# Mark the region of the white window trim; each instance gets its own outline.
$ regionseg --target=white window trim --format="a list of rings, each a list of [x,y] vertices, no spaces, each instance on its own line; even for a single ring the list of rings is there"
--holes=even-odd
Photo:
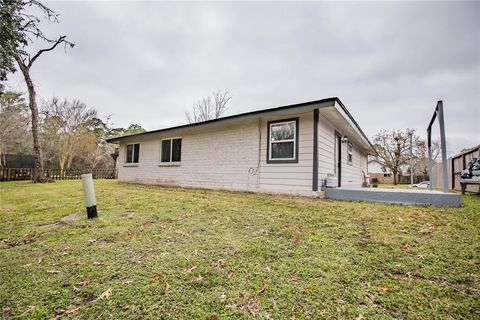
[[[135,149],[133,146],[132,153],[132,162],[127,162],[127,146],[129,145],[133,145],[138,144],[140,150],[140,143],[138,142],[132,142],[130,143],[126,143],[125,146],[124,166],[138,166],[139,161],[137,162],[133,162],[135,153]],[[138,159],[140,159],[139,156]]]
[[[272,161],[292,160],[296,160],[296,135],[297,127],[296,129],[297,121],[295,120],[289,120],[291,121],[278,122],[270,123],[269,126],[269,160]],[[272,126],[276,126],[284,124],[288,124],[289,123],[293,123],[294,125],[294,134],[293,139],[280,140],[272,141]],[[282,143],[284,142],[293,142],[293,157],[289,158],[272,158],[272,144],[275,143]]]
[[[349,165],[353,165],[353,144],[351,142],[347,142],[347,164]],[[350,154],[352,160],[348,160],[350,159]],[[351,150],[348,149],[350,148]]]
[[[159,156],[160,156],[159,166],[167,166],[165,167],[174,166],[179,166],[182,160],[173,162],[172,160],[173,150],[173,140],[177,139],[181,139],[183,145],[183,138],[181,137],[173,137],[171,138],[165,138],[160,140],[160,152]],[[164,140],[169,140],[171,141],[170,146],[170,161],[168,161],[162,162],[162,153],[163,141],[166,141]]]

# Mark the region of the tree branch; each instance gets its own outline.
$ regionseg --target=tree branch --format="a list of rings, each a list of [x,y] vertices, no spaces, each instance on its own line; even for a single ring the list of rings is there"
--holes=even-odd
[[[59,44],[64,43],[70,45],[71,48],[72,46],[73,48],[74,44],[66,40],[66,36],[60,36],[54,43],[51,47],[44,49],[39,50],[31,59],[30,58],[27,67],[30,68],[34,62],[39,56],[45,52],[51,51],[55,49]]]

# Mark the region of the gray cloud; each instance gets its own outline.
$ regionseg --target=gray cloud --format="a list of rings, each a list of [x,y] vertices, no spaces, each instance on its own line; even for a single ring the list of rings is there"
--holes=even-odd
[[[66,2],[48,2],[50,6],[61,14],[61,25],[45,25],[49,32],[66,34],[76,43],[76,47],[64,54],[59,50],[43,57],[34,68],[33,75],[41,97],[56,95],[79,99],[96,108],[104,115],[112,114],[116,125],[125,126],[132,122],[154,129],[184,122],[184,113],[194,101],[217,89],[230,88],[234,96],[229,109],[230,114],[339,95],[369,137],[381,129],[415,127],[423,136],[437,99],[444,99],[449,147],[453,151],[479,143],[478,134],[480,119],[480,3],[264,3]],[[17,73],[9,78],[12,89],[24,88]]]

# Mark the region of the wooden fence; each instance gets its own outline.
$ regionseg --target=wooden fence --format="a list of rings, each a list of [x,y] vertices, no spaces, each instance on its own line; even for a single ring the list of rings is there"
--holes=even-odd
[[[449,179],[451,180],[449,184],[452,189],[457,190],[461,190],[460,181],[460,174],[462,170],[466,168],[466,166],[471,159],[475,157],[480,157],[480,145],[476,146],[463,152],[451,158],[449,165],[452,169],[451,168]],[[479,188],[471,185],[467,187],[467,191],[477,192]]]
[[[54,180],[68,180],[81,179],[81,175],[85,173],[91,173],[94,179],[117,179],[117,170],[111,169],[95,169],[89,170],[71,169],[67,170],[53,169],[45,169],[45,176],[50,178]],[[27,180],[31,180],[34,174],[35,168],[0,168],[0,181]]]

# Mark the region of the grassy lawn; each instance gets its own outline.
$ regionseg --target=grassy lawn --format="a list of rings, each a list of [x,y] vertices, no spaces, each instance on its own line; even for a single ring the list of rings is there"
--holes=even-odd
[[[384,319],[391,318],[414,319],[480,319],[480,196],[464,196],[462,208],[444,208],[347,202],[290,197],[122,184],[116,181],[95,180],[100,216],[94,220],[85,219],[80,181],[60,181],[43,185],[26,182],[1,182],[0,243],[0,318],[156,319],[311,319],[326,318],[349,319]],[[63,222],[58,221],[73,213],[80,213],[81,219]],[[123,213],[133,211],[133,216]]]

